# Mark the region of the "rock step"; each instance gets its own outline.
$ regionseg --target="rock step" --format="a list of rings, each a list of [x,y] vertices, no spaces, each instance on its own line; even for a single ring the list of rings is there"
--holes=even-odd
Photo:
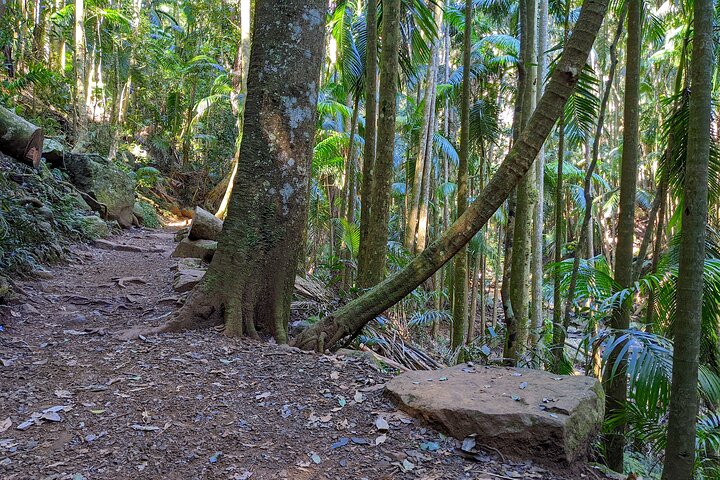
[[[399,404],[400,408],[411,414],[425,419],[450,435],[461,440],[474,435],[478,444],[486,445],[516,459],[535,459],[549,463],[560,463],[570,464],[586,458],[591,444],[601,425],[604,412],[604,396],[600,383],[596,379],[584,376],[561,376],[538,370],[498,367],[473,366],[469,363],[433,371],[412,371],[397,376],[386,385],[386,393]]]

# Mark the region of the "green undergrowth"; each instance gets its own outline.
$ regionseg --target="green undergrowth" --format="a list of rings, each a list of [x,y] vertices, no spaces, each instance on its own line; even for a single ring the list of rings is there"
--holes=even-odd
[[[47,264],[60,261],[64,256],[70,243],[107,236],[110,232],[108,225],[94,214],[63,173],[56,169],[51,170],[44,164],[36,171],[0,153],[0,275],[7,274],[27,275]]]

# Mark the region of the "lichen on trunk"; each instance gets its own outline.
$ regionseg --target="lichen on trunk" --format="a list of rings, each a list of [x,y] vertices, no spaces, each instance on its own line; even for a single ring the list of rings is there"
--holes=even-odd
[[[294,282],[306,224],[310,166],[312,156],[320,71],[324,44],[325,4],[320,0],[305,2],[295,0],[281,3],[261,2],[256,3],[254,39],[250,61],[244,128],[236,177],[227,215],[216,253],[204,279],[194,290],[183,308],[159,330],[165,331],[192,328],[225,323],[225,334],[255,336],[262,334],[272,335],[278,342],[287,342],[287,326]]]

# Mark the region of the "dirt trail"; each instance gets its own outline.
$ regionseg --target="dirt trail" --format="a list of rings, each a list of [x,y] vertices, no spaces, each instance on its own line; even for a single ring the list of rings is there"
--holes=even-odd
[[[0,377],[0,479],[237,479],[460,479],[528,478],[533,479],[594,478],[592,473],[558,476],[532,464],[507,462],[492,454],[478,453],[472,462],[457,454],[458,443],[397,411],[382,395],[382,385],[389,377],[357,358],[298,353],[276,345],[226,338],[213,330],[156,336],[130,341],[117,340],[110,333],[139,325],[157,325],[183,298],[172,291],[172,232],[133,230],[112,240],[131,251],[105,250],[90,246],[76,246],[72,262],[55,268],[43,279],[19,284],[24,294],[21,304],[0,307]],[[389,431],[379,431],[375,424],[378,416],[387,420]]]

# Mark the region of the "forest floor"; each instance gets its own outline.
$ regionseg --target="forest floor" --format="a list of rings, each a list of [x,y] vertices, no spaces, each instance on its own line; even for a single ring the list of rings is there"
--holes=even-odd
[[[507,479],[559,479],[600,478],[600,474],[581,466],[568,473],[553,473],[531,462],[510,462],[492,452],[461,456],[458,442],[397,410],[383,395],[383,385],[391,376],[376,370],[362,358],[308,354],[272,344],[227,338],[213,330],[161,335],[123,342],[112,335],[131,326],[158,325],[184,298],[172,291],[173,232],[135,229],[111,240],[133,251],[111,251],[84,245],[74,246],[71,260],[33,281],[19,282],[21,301],[0,310],[0,424],[0,479],[70,479],[75,480],[155,478],[182,479]]]

